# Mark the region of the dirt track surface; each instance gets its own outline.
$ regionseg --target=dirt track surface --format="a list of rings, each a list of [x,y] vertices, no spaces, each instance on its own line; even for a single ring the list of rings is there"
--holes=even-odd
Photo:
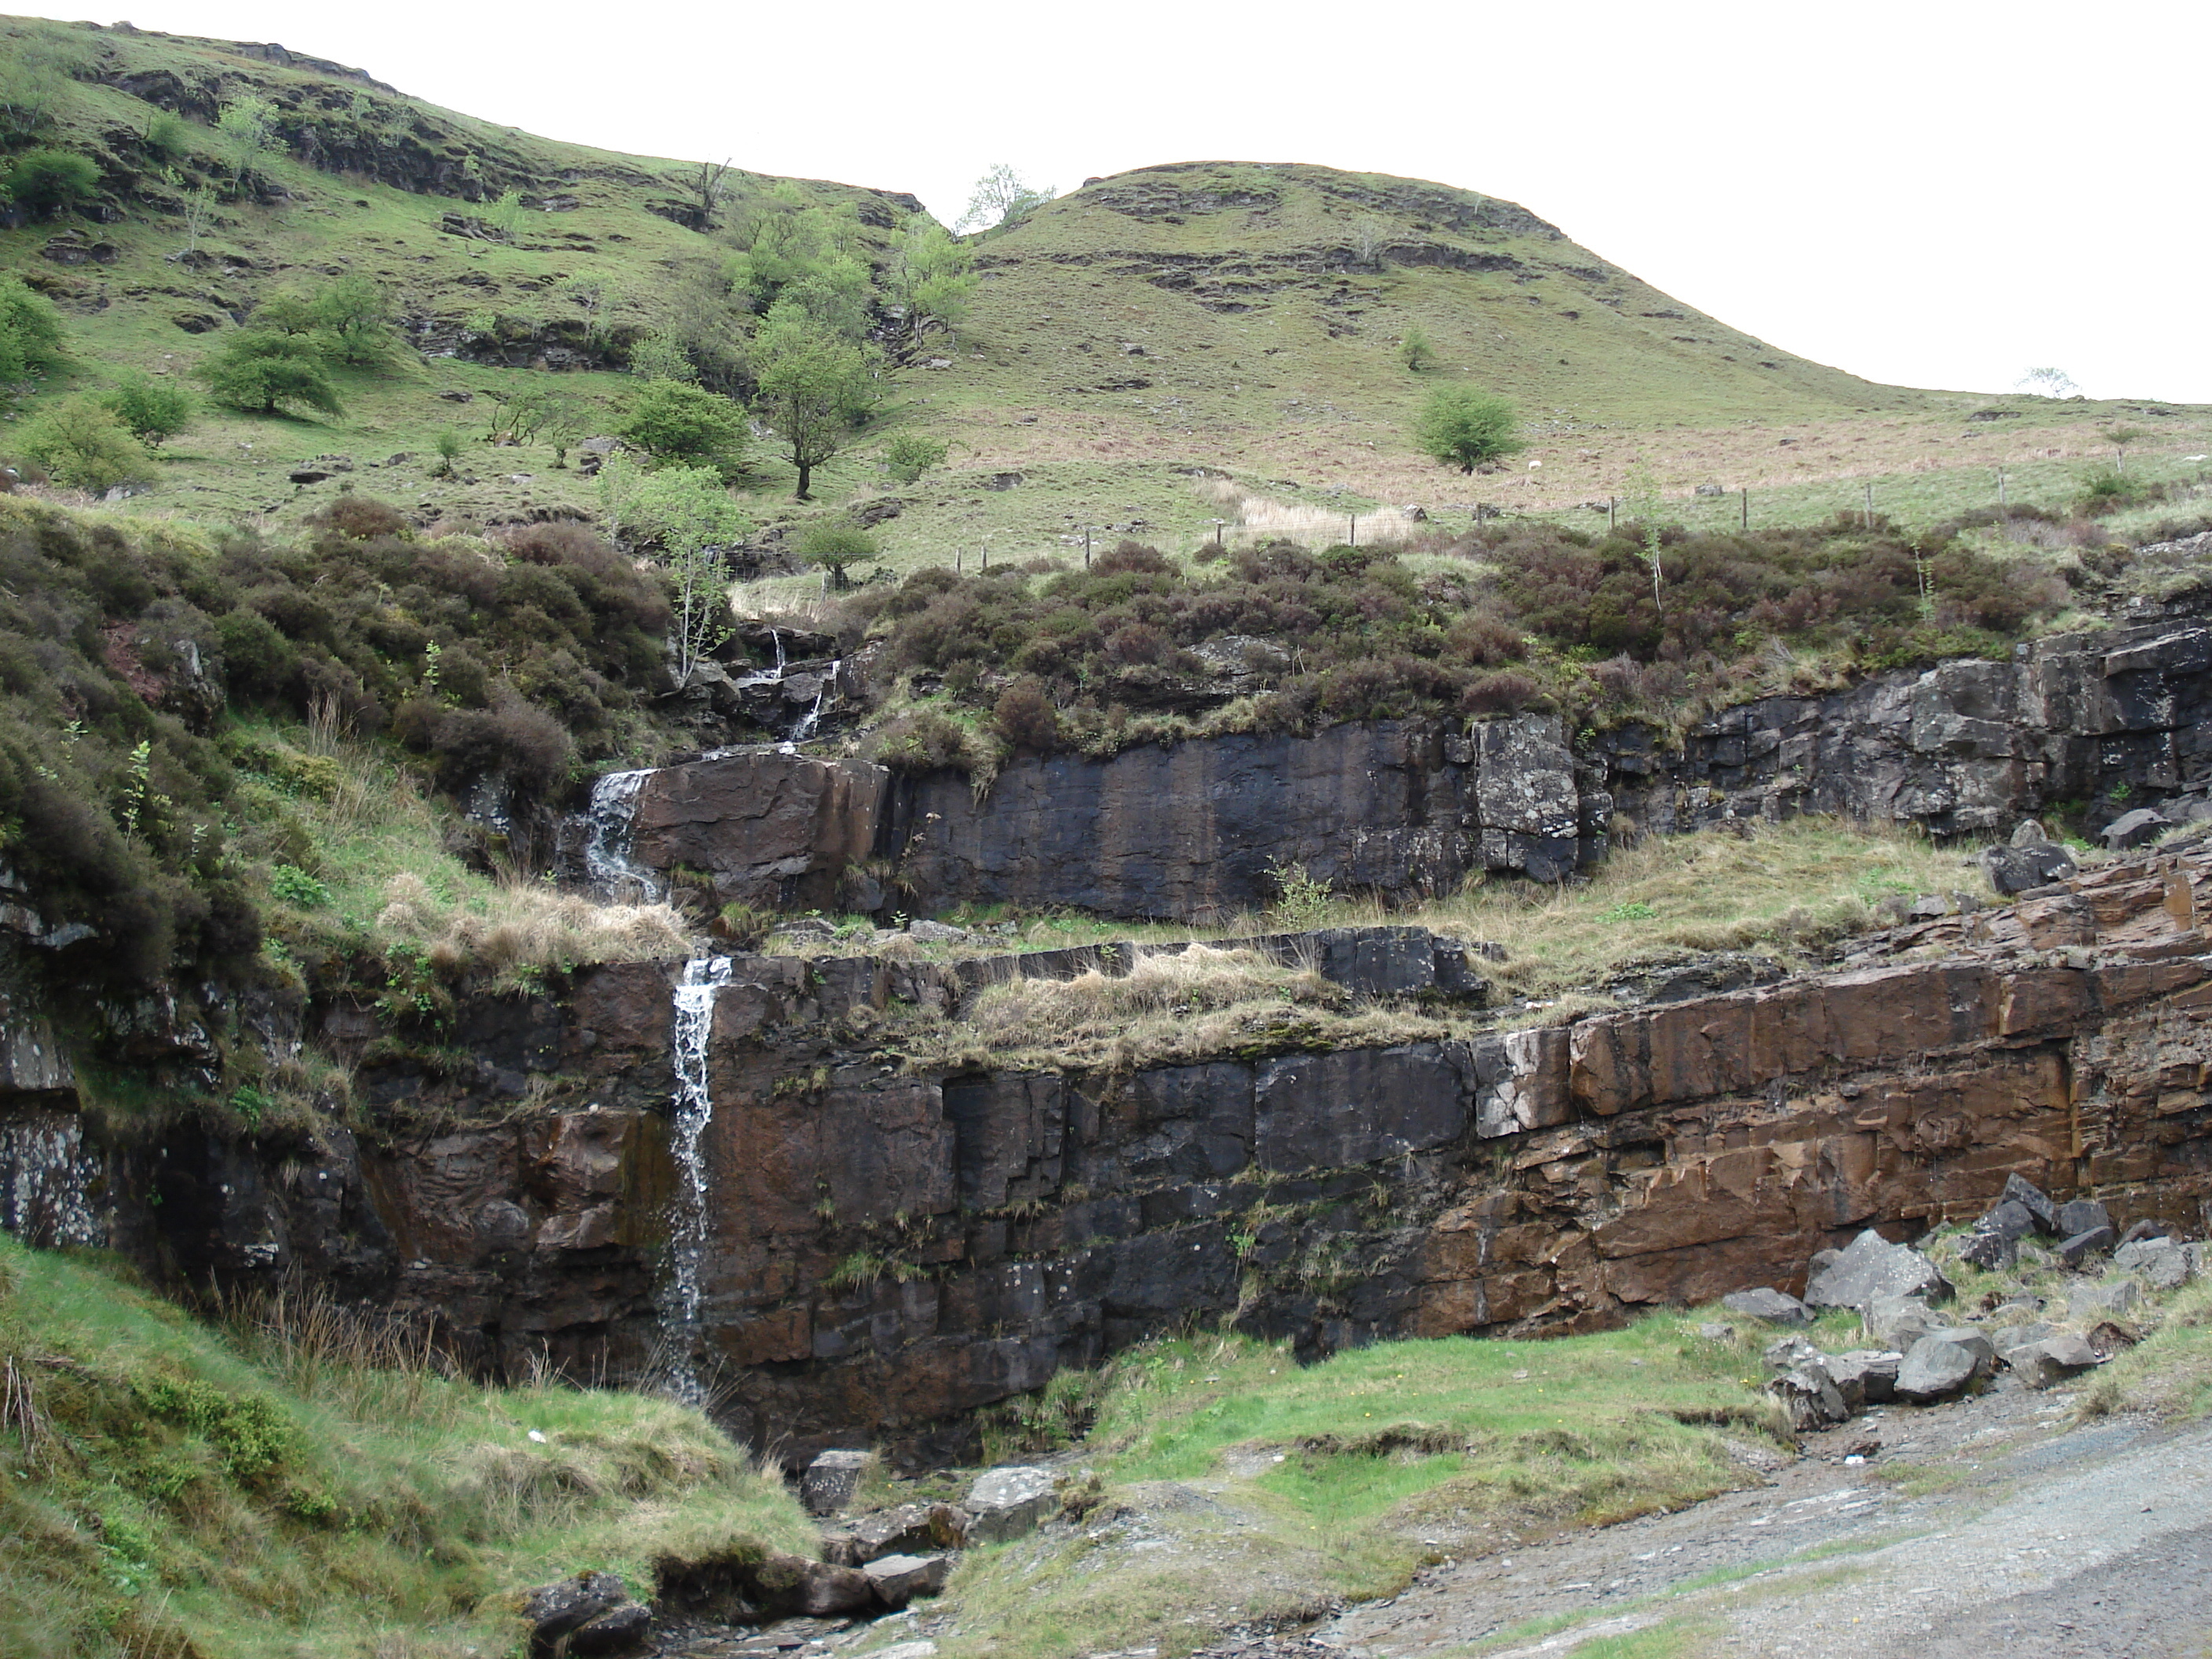
[[[1669,1626],[1684,1655],[1847,1655],[1851,1659],[2154,1659],[2212,1655],[2212,1425],[2172,1431],[2127,1418],[2069,1427],[2070,1396],[2008,1391],[1926,1410],[1896,1406],[1808,1441],[1807,1456],[1779,1471],[1769,1485],[1683,1510],[1429,1571],[1393,1601],[1356,1608],[1311,1633],[1315,1640],[1362,1659],[1458,1659],[1476,1654],[1551,1659],[1596,1639]],[[1866,1464],[1844,1464],[1846,1449],[1873,1433],[1884,1445]]]

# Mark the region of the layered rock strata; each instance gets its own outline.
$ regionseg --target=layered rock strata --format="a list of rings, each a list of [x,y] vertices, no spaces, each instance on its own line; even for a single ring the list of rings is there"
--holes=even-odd
[[[2038,642],[2009,662],[1954,661],[1925,672],[1882,674],[1839,694],[1760,699],[1723,712],[1673,743],[1635,723],[1573,741],[1556,716],[1533,714],[1479,722],[1391,721],[1340,726],[1309,737],[1234,735],[1127,750],[1103,761],[1062,756],[1012,760],[980,797],[963,775],[896,777],[860,761],[827,761],[777,750],[745,750],[652,774],[638,794],[635,849],[648,866],[710,871],[719,895],[757,904],[882,910],[896,889],[898,907],[925,915],[964,902],[1070,907],[1107,915],[1216,921],[1269,903],[1292,866],[1337,890],[1406,901],[1449,891],[1478,870],[1556,881],[1595,860],[1616,830],[1670,832],[1812,811],[1919,825],[1938,835],[1998,832],[2058,802],[2085,807],[2093,828],[2147,800],[2204,803],[2212,786],[2212,626],[2180,613]]]

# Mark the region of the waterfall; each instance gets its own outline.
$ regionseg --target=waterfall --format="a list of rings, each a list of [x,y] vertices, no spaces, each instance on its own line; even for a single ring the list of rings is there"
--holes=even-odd
[[[590,832],[584,854],[586,875],[594,895],[607,902],[635,899],[651,903],[663,896],[660,883],[653,872],[635,862],[630,856],[631,829],[637,794],[648,773],[647,769],[606,774],[595,781],[586,814]]]
[[[813,702],[809,711],[793,729],[788,741],[796,744],[808,740],[817,725],[826,707],[830,689],[842,668],[842,659],[832,661],[820,679]]]
[[[769,632],[775,659],[773,667],[752,672],[734,682],[738,689],[757,684],[781,682],[786,670],[787,659],[780,630],[771,628]]]
[[[671,1218],[670,1270],[662,1312],[664,1333],[669,1340],[671,1372],[678,1395],[688,1403],[700,1404],[704,1394],[696,1370],[702,1267],[708,1231],[707,1172],[702,1141],[714,1111],[707,1065],[716,993],[729,981],[732,963],[725,957],[687,962],[672,996],[672,1055],[674,1076],[672,1147],[678,1176]]]

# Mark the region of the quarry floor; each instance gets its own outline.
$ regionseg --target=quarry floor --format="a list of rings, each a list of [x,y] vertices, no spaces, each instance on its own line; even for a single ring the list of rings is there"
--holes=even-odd
[[[1478,1559],[1434,1566],[1392,1601],[1358,1607],[1292,1642],[1276,1638],[1243,1646],[1253,1659],[1275,1648],[1376,1659],[1506,1659],[1570,1654],[1584,1647],[1652,1656],[1851,1653],[1856,1659],[2197,1656],[2212,1653],[2212,1425],[2172,1430],[2124,1415],[2075,1425],[2070,1392],[2008,1389],[1926,1409],[1894,1405],[1808,1439],[1805,1456],[1774,1472],[1770,1484],[1687,1508]]]

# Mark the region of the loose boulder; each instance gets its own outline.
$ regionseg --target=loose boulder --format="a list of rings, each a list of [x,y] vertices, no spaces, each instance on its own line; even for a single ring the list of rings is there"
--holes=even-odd
[[[2094,1200],[2077,1199],[2057,1206],[2054,1218],[2054,1232],[2062,1238],[2069,1238],[2099,1229],[2110,1229],[2111,1217],[2106,1206]]]
[[[863,1476],[873,1461],[873,1454],[865,1450],[831,1449],[822,1452],[811,1462],[800,1479],[799,1495],[802,1504],[811,1515],[825,1516],[841,1513],[849,1504]]]
[[[1856,1350],[1828,1358],[1825,1368],[1834,1383],[1848,1412],[1856,1413],[1869,1405],[1887,1403],[1893,1399],[1903,1355],[1893,1351]]]
[[[1940,1324],[1926,1303],[1916,1297],[1876,1297],[1868,1304],[1863,1321],[1869,1335],[1886,1349],[1903,1352]]]
[[[863,1571],[773,1551],[751,1571],[755,1595],[769,1609],[823,1619],[862,1611],[878,1605],[872,1583]]]
[[[2000,894],[2008,896],[2064,880],[2076,872],[2076,863],[2065,848],[2045,841],[2031,841],[2024,844],[1990,847],[1982,854],[1982,865],[1991,884]]]
[[[2000,1206],[2016,1203],[2027,1212],[2033,1230],[2047,1236],[2057,1235],[2057,1207],[2048,1195],[2016,1173],[2009,1174],[2000,1198]]]
[[[1730,1312],[1774,1324],[1803,1326],[1812,1323],[1815,1316],[1811,1309],[1797,1298],[1769,1286],[1729,1293],[1723,1297],[1723,1305]]]
[[[1817,1358],[1790,1369],[1768,1383],[1766,1392],[1782,1402],[1794,1431],[1806,1432],[1845,1420],[1850,1416],[1844,1397],[1825,1367]]]
[[[2039,1390],[2075,1376],[2101,1362],[2086,1338],[2072,1333],[2057,1334],[2014,1350],[2008,1356],[2008,1365],[2031,1386]]]
[[[2057,1248],[2057,1254],[2067,1267],[2077,1268],[2094,1255],[2111,1251],[2115,1247],[2116,1237],[2109,1225],[2099,1225],[2067,1237]]]
[[[888,1607],[901,1607],[916,1596],[937,1595],[942,1591],[951,1571],[951,1558],[942,1554],[922,1557],[897,1553],[877,1559],[863,1570],[878,1596]]]
[[[1872,1229],[1867,1229],[1811,1277],[1804,1300],[1810,1306],[1864,1309],[1881,1297],[1922,1297],[1933,1303],[1948,1298],[1953,1289],[1932,1261],[1911,1246],[1890,1243]]]
[[[2076,1287],[2069,1297],[2069,1317],[2083,1322],[2108,1319],[2115,1316],[2126,1316],[2140,1308],[2144,1297],[2141,1284],[2132,1277],[2118,1276],[2090,1285]]]
[[[2128,850],[2149,844],[2171,825],[2171,821],[2162,814],[2152,809],[2138,808],[2124,815],[2104,828],[2101,837],[2107,848],[2115,851]]]
[[[591,1571],[526,1591],[521,1599],[521,1614],[532,1627],[531,1653],[538,1659],[562,1651],[619,1652],[620,1645],[587,1649],[576,1648],[573,1639],[588,1626],[598,1624],[626,1607],[635,1607],[641,1614],[647,1610],[631,1601],[623,1581],[615,1574]],[[566,1650],[561,1645],[569,1638]]]
[[[1990,1373],[1995,1360],[1994,1348],[1985,1334],[1966,1328],[1952,1328],[1929,1333],[1915,1342],[1903,1355],[1895,1384],[1896,1396],[1915,1404],[1930,1404],[1955,1395]]]
[[[650,1608],[634,1601],[617,1607],[577,1628],[568,1638],[566,1655],[582,1656],[622,1654],[641,1646],[649,1633],[651,1623]]]
[[[862,1516],[848,1523],[842,1533],[825,1537],[825,1558],[842,1565],[861,1566],[890,1554],[923,1555],[963,1547],[966,1538],[969,1517],[962,1510],[945,1503],[927,1504],[908,1504]]]
[[[971,1546],[1002,1542],[1033,1531],[1042,1522],[1054,1501],[1054,1480],[1048,1471],[1031,1466],[1008,1466],[987,1471],[975,1480],[964,1506],[970,1517],[967,1537]]]
[[[2154,1291],[2169,1291],[2181,1288],[2191,1277],[2191,1257],[2179,1243],[2169,1237],[2143,1240],[2118,1247],[2112,1259],[2116,1267],[2138,1273]]]

